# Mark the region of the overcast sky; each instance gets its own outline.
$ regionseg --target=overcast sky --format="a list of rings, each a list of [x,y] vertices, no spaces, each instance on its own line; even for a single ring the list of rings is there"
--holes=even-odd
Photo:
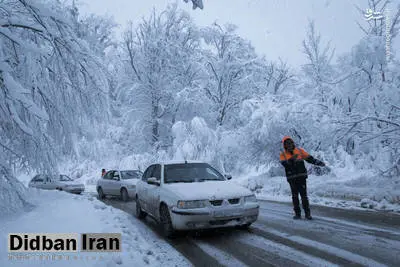
[[[359,14],[356,5],[363,9],[367,9],[367,0],[305,0],[301,1],[295,0],[203,0],[204,10],[197,9],[193,11],[191,3],[186,3],[182,0],[177,0],[179,7],[189,12],[198,26],[209,26],[215,21],[221,24],[232,23],[238,26],[238,34],[244,38],[249,39],[259,54],[264,55],[269,59],[275,60],[282,58],[297,67],[305,62],[305,58],[301,51],[301,43],[304,38],[306,26],[309,19],[315,20],[317,30],[322,34],[323,42],[331,41],[332,46],[336,49],[336,54],[350,51],[351,47],[364,35],[357,25],[356,21],[363,22],[364,18]],[[121,32],[126,23],[130,20],[136,23],[144,16],[148,16],[154,6],[158,10],[163,10],[170,3],[177,2],[173,0],[78,0],[80,9],[83,14],[91,13],[111,15],[121,26]],[[400,41],[397,40],[392,50],[400,51]],[[396,5],[392,4],[393,12]],[[394,0],[394,4],[400,0]]]

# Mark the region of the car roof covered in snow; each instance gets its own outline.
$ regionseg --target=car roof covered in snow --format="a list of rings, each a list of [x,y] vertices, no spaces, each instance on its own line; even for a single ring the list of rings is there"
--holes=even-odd
[[[166,165],[177,164],[194,163],[208,163],[204,161],[194,160],[186,160],[188,161],[182,160],[169,160],[171,161],[166,161],[158,163],[159,164]]]

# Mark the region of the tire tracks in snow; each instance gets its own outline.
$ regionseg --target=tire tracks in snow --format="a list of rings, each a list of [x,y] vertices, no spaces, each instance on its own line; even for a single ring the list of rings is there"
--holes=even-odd
[[[238,233],[233,229],[221,229],[215,230],[204,231],[200,234],[193,233],[188,235],[188,238],[192,239],[197,243],[205,243],[219,250],[223,251],[228,254],[240,261],[248,265],[248,266],[263,267],[278,266],[277,262],[274,262],[276,255],[272,255],[267,251],[247,245],[237,241],[234,237]],[[278,265],[281,266],[297,266],[292,264],[293,262],[290,261],[291,264],[287,265]],[[289,263],[288,261],[285,263]]]
[[[248,230],[251,233],[264,238],[275,243],[290,247],[307,254],[339,265],[346,266],[363,266],[363,265],[355,263],[351,261],[327,252],[322,250],[312,248],[308,245],[299,243],[288,238],[283,236],[277,235],[263,229],[258,228],[255,226]]]
[[[375,226],[362,225],[336,219],[314,216],[315,220],[310,221],[302,220],[292,220],[290,213],[282,209],[266,208],[263,204],[259,218],[252,229],[257,233],[267,238],[272,238],[292,247],[299,243],[303,246],[308,246],[309,253],[314,253],[314,250],[320,250],[332,255],[335,255],[352,262],[356,262],[363,265],[368,261],[373,265],[378,265],[383,263],[395,266],[400,262],[400,244],[397,237],[398,232],[382,229],[381,231]],[[330,260],[340,264],[334,257]]]
[[[186,238],[186,237],[174,239],[164,239],[161,234],[158,226],[153,219],[147,217],[145,221],[141,221],[138,219],[134,218],[131,220],[136,220],[135,223],[140,222],[148,227],[157,237],[166,242],[179,252],[185,257],[195,266],[202,266],[206,267],[213,266],[219,267],[225,265],[222,265],[213,257],[208,254],[204,251],[196,244],[192,241]],[[115,201],[117,200],[104,199],[103,202],[108,205],[126,212],[134,217],[136,206],[134,201],[127,202]]]
[[[337,230],[354,231],[356,228],[358,232],[376,237],[380,237],[391,240],[400,242],[400,232],[393,229],[388,229],[375,227],[371,225],[368,225],[363,222],[358,221],[358,222],[345,221],[329,217],[321,216],[319,213],[319,216],[313,216],[315,220],[311,222],[317,222],[321,225],[329,226],[334,228]],[[290,212],[265,207],[264,205],[259,208],[264,211],[268,214],[272,214],[280,217],[285,219],[289,219],[292,216]]]
[[[134,218],[131,220],[136,220],[144,224],[157,235],[160,239],[164,240],[185,257],[195,266],[203,266],[207,267],[214,266],[232,266],[245,265],[258,267],[281,266],[305,266],[294,261],[270,252],[261,248],[255,247],[242,242],[235,241],[235,234],[243,231],[232,229],[226,229],[206,231],[199,232],[200,234],[193,232],[183,236],[179,236],[174,239],[164,239],[158,228],[157,223],[152,219],[148,219],[141,221]],[[116,200],[104,199],[104,203],[131,214],[135,214],[135,202],[130,202],[126,203]],[[211,255],[207,251],[202,249],[202,243],[211,246],[215,249],[230,255],[231,259],[224,265],[222,260],[219,260]],[[240,264],[235,265],[236,261]],[[227,243],[227,237],[229,240]]]
[[[145,227],[149,229],[159,238],[163,240],[176,250],[195,266],[307,266],[329,266],[337,264],[343,266],[384,266],[381,262],[395,266],[399,261],[398,257],[394,256],[394,252],[384,248],[391,248],[399,242],[397,233],[387,229],[379,229],[376,224],[360,225],[352,220],[347,221],[316,216],[314,221],[293,221],[290,214],[287,210],[290,206],[286,204],[272,203],[270,207],[267,202],[261,200],[260,215],[258,221],[247,231],[230,229],[211,231],[211,235],[203,232],[199,235],[191,233],[172,239],[164,239],[159,231],[157,223],[152,219],[141,221],[133,217],[131,222],[135,223],[139,222]],[[134,216],[135,212],[135,202],[126,203],[107,199],[102,202],[122,210]],[[362,242],[375,242],[371,247]],[[400,251],[396,254],[400,255]]]
[[[389,231],[393,230],[398,232],[398,227],[400,224],[400,214],[392,212],[380,211],[353,209],[348,209],[318,205],[314,205],[311,203],[311,207],[312,213],[318,214],[321,217],[334,218],[338,221],[344,221],[348,223],[360,224],[366,227],[370,226],[375,229],[378,224],[379,229],[386,229]],[[267,200],[259,200],[262,209],[272,210],[283,213],[286,209],[292,211],[292,204],[288,202],[282,202]]]

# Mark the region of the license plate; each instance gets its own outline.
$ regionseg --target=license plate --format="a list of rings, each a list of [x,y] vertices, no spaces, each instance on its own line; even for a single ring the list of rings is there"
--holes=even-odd
[[[218,211],[214,211],[214,217],[236,217],[241,215],[241,212],[236,210],[216,210]]]

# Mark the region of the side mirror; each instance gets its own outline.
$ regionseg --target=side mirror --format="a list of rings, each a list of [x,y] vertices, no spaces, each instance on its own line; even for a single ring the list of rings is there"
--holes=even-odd
[[[225,174],[224,176],[227,180],[231,180],[232,179],[232,175],[228,174]]]
[[[114,180],[119,181],[120,180],[120,176],[114,176],[113,178]]]
[[[154,177],[151,177],[147,179],[147,183],[153,185],[160,186],[160,181],[158,180]]]

